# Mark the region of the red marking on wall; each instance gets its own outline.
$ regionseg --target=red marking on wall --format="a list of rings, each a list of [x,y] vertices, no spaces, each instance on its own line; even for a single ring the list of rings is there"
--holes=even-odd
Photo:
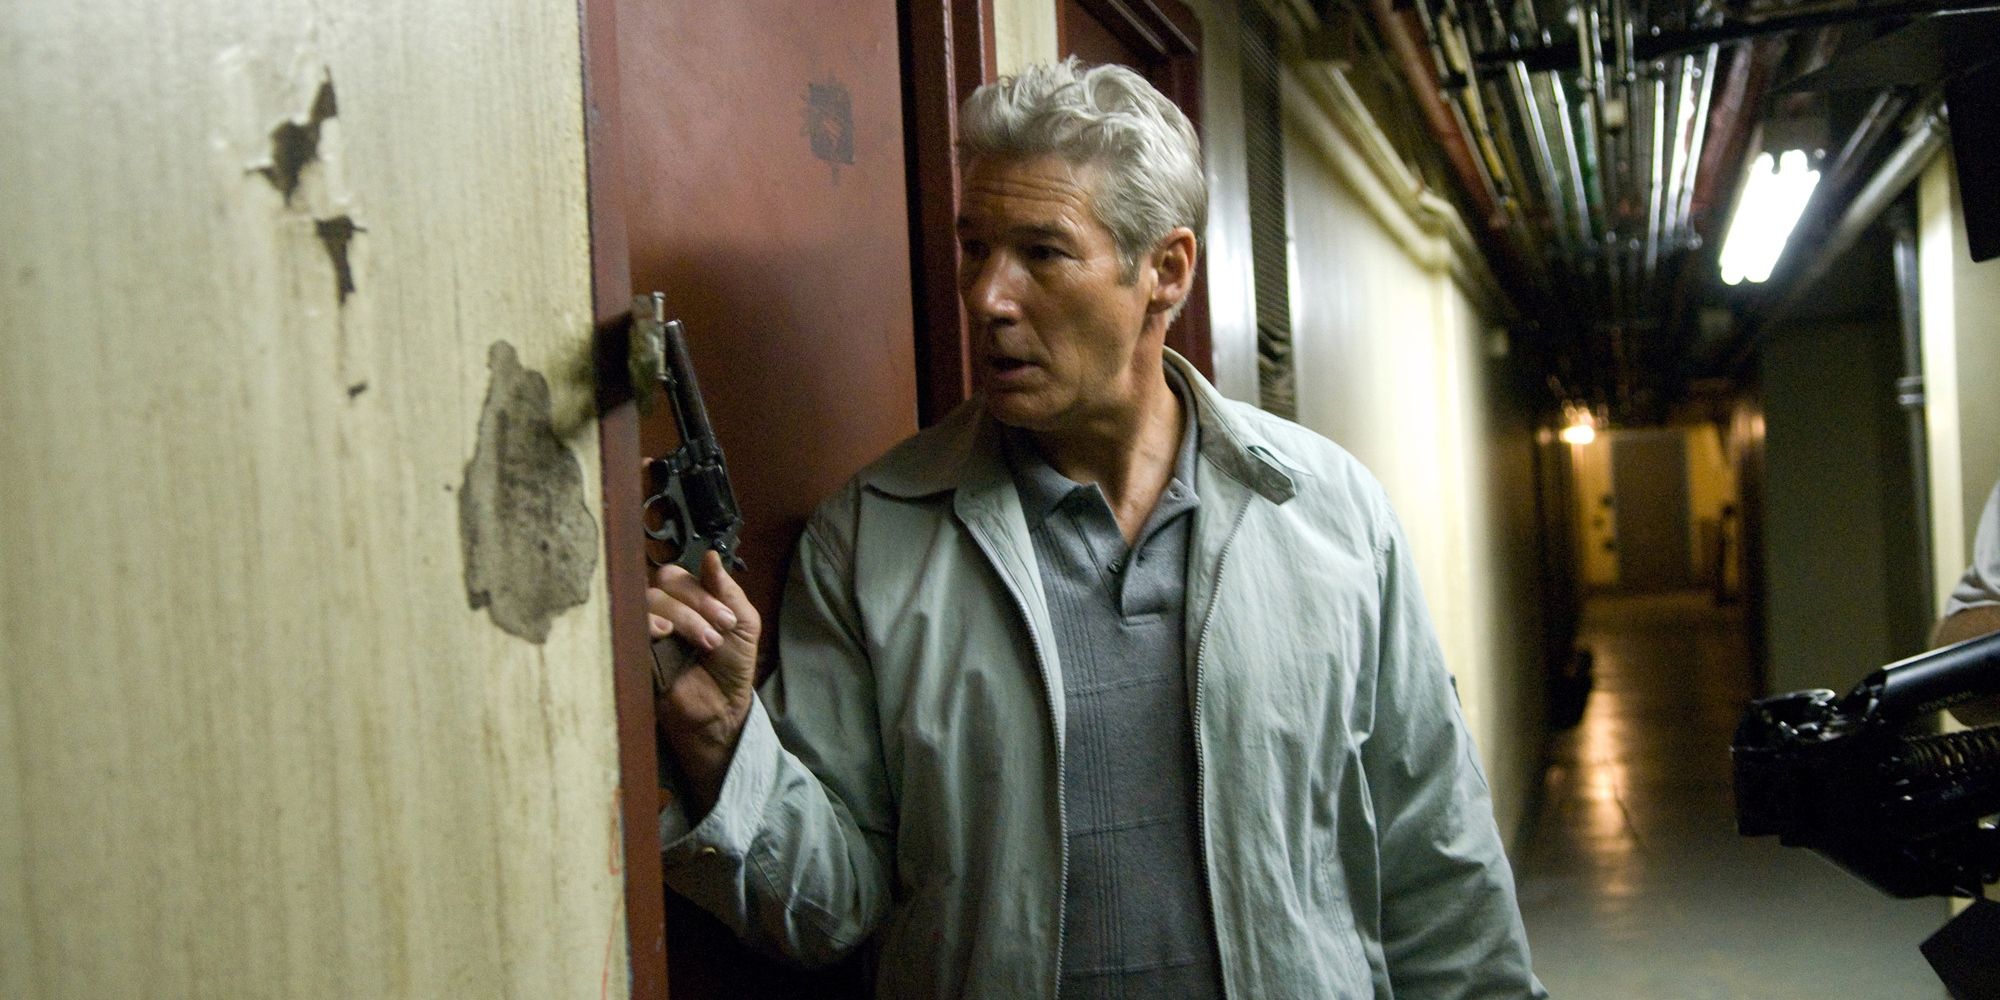
[[[620,919],[623,909],[623,900],[614,901],[602,970],[600,994],[601,1000],[608,1000],[616,945],[620,936]]]
[[[616,876],[622,874],[623,854],[622,807],[622,787],[614,788],[610,807],[609,874]]]

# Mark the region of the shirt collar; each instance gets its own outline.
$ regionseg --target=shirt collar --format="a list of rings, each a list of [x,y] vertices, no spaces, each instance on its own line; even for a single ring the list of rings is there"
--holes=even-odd
[[[1002,436],[1003,448],[1030,530],[1036,528],[1071,496],[1081,491],[1101,497],[1101,491],[1096,484],[1080,484],[1068,478],[1048,464],[1027,433],[1014,428],[1006,428]],[[1160,499],[1153,520],[1161,520],[1161,515],[1196,506],[1198,501],[1195,489],[1198,425],[1194,404],[1184,374],[1171,364],[1165,367],[1166,381],[1180,403],[1182,427],[1172,478]]]

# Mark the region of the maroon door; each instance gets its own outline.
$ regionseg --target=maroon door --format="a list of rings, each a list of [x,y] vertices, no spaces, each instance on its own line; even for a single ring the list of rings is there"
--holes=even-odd
[[[896,0],[858,0],[802,5],[781,0],[586,0],[595,257],[600,267],[625,250],[631,291],[665,293],[670,317],[681,319],[745,517],[742,581],[772,632],[789,553],[811,509],[865,463],[917,429],[917,382],[899,20]],[[669,893],[666,924],[668,978],[675,997],[853,995],[854,968],[808,977],[748,952],[716,921]],[[638,491],[638,454],[660,455],[677,440],[664,408],[619,443],[606,422],[606,491]],[[618,612],[634,582],[613,567],[614,613],[618,614],[621,718],[639,713],[624,681],[628,626],[643,635],[643,614]],[[646,980],[642,913],[633,919],[634,979]],[[599,318],[617,282],[600,273]],[[635,982],[635,996],[660,996],[658,984]],[[627,797],[640,770],[627,753]],[[627,825],[647,822],[638,808],[628,807]],[[648,892],[636,874],[628,883],[631,894]],[[628,858],[647,850],[628,836]],[[609,18],[616,41],[601,36]]]
[[[784,559],[811,508],[862,465],[916,430],[916,383],[897,14],[894,0],[856,0],[805,7],[782,0],[624,0],[618,4],[626,216],[633,287],[665,292],[669,314],[682,320],[745,515],[746,590],[767,611],[776,607]],[[646,427],[644,442],[655,451],[674,440],[664,414]]]

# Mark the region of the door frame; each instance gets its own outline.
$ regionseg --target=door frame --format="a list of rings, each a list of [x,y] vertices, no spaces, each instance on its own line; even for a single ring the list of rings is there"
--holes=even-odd
[[[910,190],[910,231],[920,426],[931,426],[971,396],[973,390],[969,328],[958,290],[959,252],[955,233],[960,204],[960,166],[956,149],[958,106],[979,86],[997,78],[993,13],[990,0],[906,0],[902,7],[905,130]]]
[[[624,174],[616,127],[621,114],[614,0],[581,0],[582,62],[592,285],[608,596],[620,769],[618,805],[623,840],[609,862],[614,873],[623,872],[630,997],[640,1000],[664,1000],[668,996],[664,882],[659,840],[660,789],[650,641],[646,630],[644,540],[642,532],[639,415],[631,394],[652,388],[631,386],[625,365],[632,293],[623,192]]]

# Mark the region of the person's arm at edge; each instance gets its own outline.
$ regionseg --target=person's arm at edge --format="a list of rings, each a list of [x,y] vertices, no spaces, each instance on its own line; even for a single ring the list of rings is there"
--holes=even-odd
[[[1939,622],[1932,638],[1932,647],[1937,648],[2000,631],[2000,603],[1962,608]],[[1954,707],[1951,712],[1963,725],[1974,726],[2000,723],[2000,698],[1990,698]]]

